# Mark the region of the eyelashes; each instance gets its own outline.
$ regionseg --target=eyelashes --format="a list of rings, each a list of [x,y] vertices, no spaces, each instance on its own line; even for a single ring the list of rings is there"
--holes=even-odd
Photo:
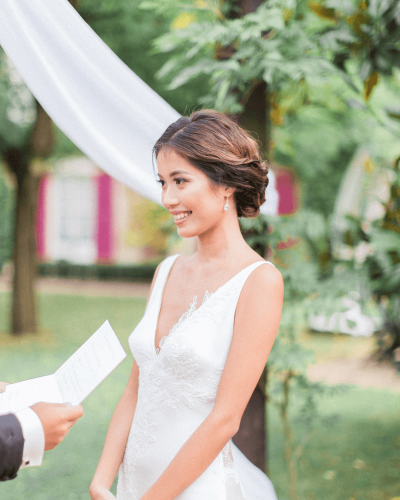
[[[188,182],[187,180],[183,178],[178,178],[178,177],[173,179],[173,182],[176,182],[177,185],[180,185],[186,182]],[[161,179],[157,179],[157,181],[163,188],[165,184],[166,184],[164,180]]]
[[[180,178],[176,178],[172,180],[175,181],[177,184],[178,185],[182,184],[188,181],[185,180],[187,179]]]

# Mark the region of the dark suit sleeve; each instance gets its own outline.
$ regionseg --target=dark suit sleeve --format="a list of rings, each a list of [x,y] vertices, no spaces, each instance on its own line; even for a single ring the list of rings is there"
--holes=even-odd
[[[8,414],[6,415],[0,416],[0,481],[4,481],[15,478],[22,462],[24,439],[20,423],[14,414]]]

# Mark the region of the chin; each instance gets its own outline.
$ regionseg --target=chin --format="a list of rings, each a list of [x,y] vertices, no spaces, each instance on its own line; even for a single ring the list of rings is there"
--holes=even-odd
[[[199,235],[199,232],[189,228],[183,228],[177,227],[177,233],[180,237],[185,238],[189,238],[194,237]]]
[[[208,223],[208,224],[197,225],[196,227],[189,227],[191,226],[185,227],[187,228],[177,226],[177,232],[180,237],[185,238],[199,237],[207,233],[211,232],[217,228],[217,225]]]
[[[191,223],[186,226],[184,223],[182,226],[177,226],[177,233],[180,237],[185,238],[189,238],[193,237],[198,236],[203,232],[204,232],[204,229],[201,224],[196,223],[196,221],[191,221],[189,222]]]

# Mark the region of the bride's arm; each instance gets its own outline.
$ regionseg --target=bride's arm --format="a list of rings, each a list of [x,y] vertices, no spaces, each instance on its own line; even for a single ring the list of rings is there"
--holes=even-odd
[[[90,495],[92,500],[106,500],[115,498],[109,491],[117,473],[123,458],[137,402],[139,370],[135,361],[134,361],[130,376],[126,387],[113,414],[108,430],[100,460],[90,487]],[[150,297],[158,272],[160,266],[158,266],[155,272],[148,296],[147,303]]]
[[[210,414],[184,444],[164,472],[148,491],[139,500],[173,500],[200,476],[211,464],[231,437],[233,437],[239,428],[241,417],[261,375],[278,330],[281,315],[283,298],[283,282],[280,272],[271,266],[263,265],[251,273],[244,286],[237,305],[232,343],[218,389],[215,405]]]
[[[134,362],[127,385],[118,403],[111,419],[100,460],[90,487],[90,495],[92,500],[104,500],[114,498],[109,491],[122,461],[137,402],[138,380],[138,368],[136,362]]]

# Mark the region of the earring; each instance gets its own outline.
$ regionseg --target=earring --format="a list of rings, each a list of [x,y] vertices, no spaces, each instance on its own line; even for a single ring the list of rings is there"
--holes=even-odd
[[[224,206],[224,210],[227,211],[229,210],[230,206],[228,202],[228,199],[229,195],[227,195],[226,198],[226,202]]]

